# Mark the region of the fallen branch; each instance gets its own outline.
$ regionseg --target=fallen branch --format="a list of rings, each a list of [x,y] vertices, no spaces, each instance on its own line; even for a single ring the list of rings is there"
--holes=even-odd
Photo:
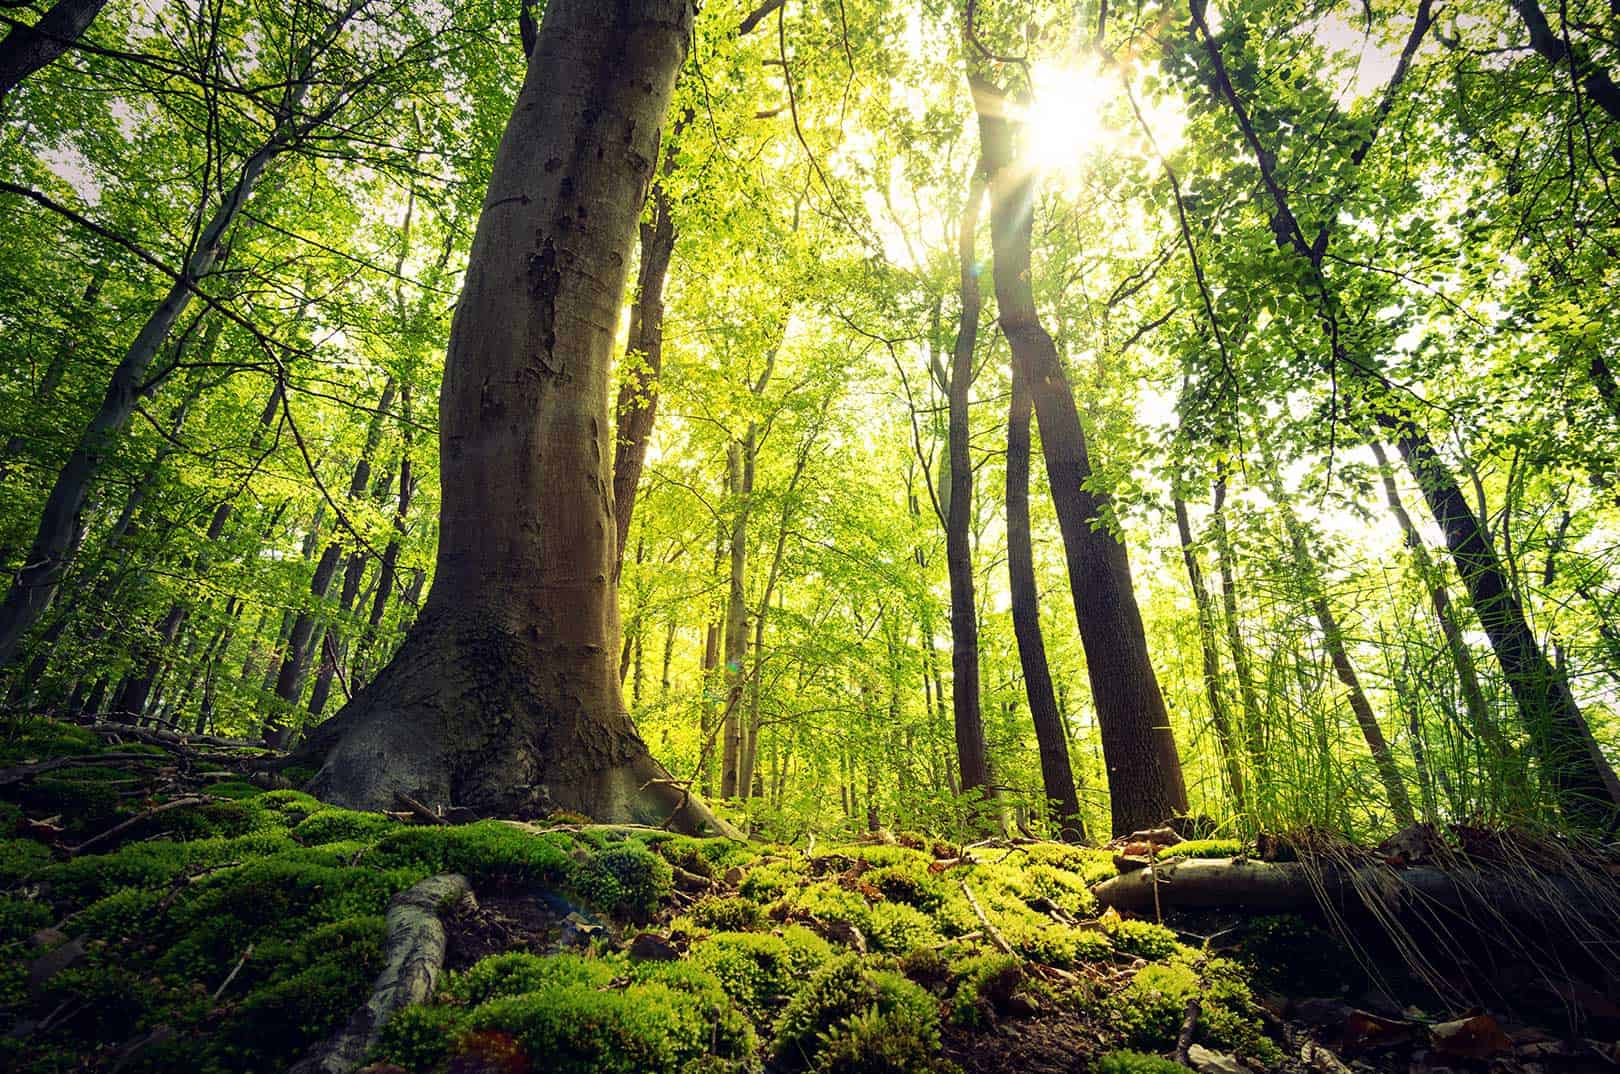
[[[449,823],[444,817],[413,797],[401,791],[396,791],[395,796],[396,802],[404,807],[406,812],[418,819],[429,824],[443,826]]]
[[[975,914],[996,947],[1004,953],[1011,955],[1015,953],[1005,939],[990,921],[980,905],[964,881],[958,881],[959,885]]]
[[[245,949],[241,957],[227,976],[215,990],[210,997],[212,1001],[218,1001],[238,975],[243,967],[250,958],[253,951],[253,944],[250,943]]]
[[[1191,1066],[1189,1059],[1189,1052],[1192,1045],[1201,1011],[1201,1000],[1195,995],[1187,999],[1184,1017],[1177,1040],[1175,1052],[1176,1060],[1184,1066]]]
[[[424,880],[393,898],[386,913],[387,933],[384,950],[384,967],[375,980],[368,1001],[351,1016],[346,1025],[291,1068],[288,1074],[349,1074],[372,1049],[386,1021],[399,1010],[421,1002],[432,995],[445,960],[446,932],[439,911],[473,896],[465,876],[444,873]]]
[[[17,765],[0,770],[0,787],[12,784],[65,767],[97,766],[108,765],[122,766],[130,762],[170,763],[168,758],[147,753],[115,752],[52,758],[48,760]]]
[[[171,800],[152,807],[90,838],[66,851],[70,857],[77,856],[91,847],[157,815],[177,808],[227,800],[210,796],[189,796]]]
[[[128,724],[114,723],[98,723],[89,725],[89,730],[104,737],[121,738],[131,738],[150,743],[175,748],[182,748],[200,745],[208,745],[239,749],[249,749],[261,752],[267,752],[263,742],[258,741],[234,739],[211,735],[202,735],[143,728]]]

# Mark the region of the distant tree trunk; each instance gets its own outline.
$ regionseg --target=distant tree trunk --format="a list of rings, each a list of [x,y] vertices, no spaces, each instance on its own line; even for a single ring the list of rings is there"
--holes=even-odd
[[[969,449],[970,426],[969,399],[981,306],[975,250],[975,234],[986,187],[982,166],[975,168],[959,223],[958,248],[961,311],[953,350],[948,388],[949,493],[945,523],[951,613],[954,729],[963,792],[979,789],[993,797],[980,703],[978,638],[971,543],[973,473]]]
[[[163,299],[148,316],[111,375],[102,402],[82,432],[47,499],[24,567],[17,572],[0,608],[0,669],[12,664],[22,638],[51,603],[71,556],[72,537],[91,485],[102,464],[122,438],[154,357],[193,298],[193,286],[213,274],[225,250],[225,238],[269,164],[330,116],[330,108],[313,117],[297,118],[299,109],[311,84],[312,67],[307,54],[303,67],[284,90],[278,123],[269,137],[236,170],[234,180],[190,246],[190,254]],[[336,38],[361,1],[353,0],[354,5],[338,13],[319,43],[323,48]]]
[[[1369,444],[1380,470],[1386,503],[1400,528],[1420,579],[1425,588],[1459,681],[1460,692],[1470,721],[1470,731],[1484,739],[1499,762],[1511,762],[1513,753],[1489,708],[1482,690],[1473,656],[1465,640],[1457,612],[1419,531],[1405,508],[1395,481],[1393,470],[1381,443],[1371,438]]]
[[[329,592],[343,549],[341,542],[333,539],[324,549],[311,580],[309,602],[296,613],[275,687],[276,695],[288,710],[296,706],[301,698],[304,681],[316,649],[312,644],[319,611]],[[390,374],[385,380],[377,405],[367,422],[367,433],[347,490],[347,502],[353,504],[363,497],[370,483],[372,466],[371,461],[382,436],[382,419],[392,405],[396,390],[396,381]],[[343,588],[345,598],[342,610],[347,611],[358,591],[365,564],[362,551],[356,548],[351,554]],[[266,745],[284,749],[294,728],[287,726],[282,712],[272,710],[264,729]],[[312,715],[319,715],[312,705]]]
[[[1087,836],[1077,797],[1064,723],[1054,692],[1040,621],[1039,593],[1034,568],[1028,494],[1031,440],[1030,432],[1031,402],[1028,390],[1014,365],[1008,425],[1006,469],[1006,518],[1011,614],[1029,708],[1034,723],[1047,808],[1063,839],[1086,842]]]
[[[301,755],[322,761],[311,790],[349,807],[390,807],[397,792],[520,815],[555,805],[612,821],[639,821],[691,832],[720,826],[704,805],[669,783],[625,713],[614,661],[619,642],[608,394],[615,331],[638,218],[657,155],[658,133],[691,30],[692,8],[685,0],[643,0],[605,7],[585,0],[549,0],[524,82],[496,156],[451,332],[440,411],[442,499],[437,569],[426,605],[394,659],[341,713],[312,731]]]
[[[376,589],[367,623],[365,639],[355,666],[355,690],[363,684],[362,675],[369,677],[371,649],[376,643],[388,602],[397,584],[397,570],[402,541],[408,530],[408,518],[415,485],[413,462],[410,452],[413,446],[411,388],[406,382],[400,390],[402,444],[398,472],[398,495],[391,533],[379,565]]]
[[[639,224],[641,257],[626,358],[628,368],[621,380],[616,407],[616,429],[613,471],[614,510],[617,538],[614,577],[619,575],[649,441],[656,417],[662,358],[663,289],[677,234],[663,187],[654,184],[651,219]]]
[[[68,337],[63,346],[52,349],[49,361],[33,391],[33,402],[37,408],[48,408],[54,401],[62,380],[85,334],[84,323],[71,323],[67,330]],[[108,274],[108,263],[104,260],[97,263],[80,299],[78,313],[87,322],[95,306]],[[6,481],[26,443],[25,437],[19,433],[11,433],[0,451],[0,485]],[[9,562],[9,555],[0,553],[0,567]]]
[[[1334,672],[1345,689],[1352,712],[1361,730],[1386,793],[1393,817],[1401,826],[1410,825],[1415,819],[1409,796],[1401,773],[1350,657],[1341,627],[1326,597],[1323,580],[1309,545],[1305,530],[1289,504],[1276,463],[1264,438],[1259,441],[1264,458],[1265,476],[1285,527],[1296,572],[1309,597],[1309,603],[1321,630]]]
[[[981,149],[989,174],[995,285],[1001,326],[1030,391],[1042,438],[1049,483],[1065,546],[1073,599],[1101,729],[1116,835],[1148,827],[1187,810],[1187,796],[1169,719],[1147,649],[1145,631],[1134,594],[1126,548],[1104,522],[1105,497],[1087,487],[1091,474],[1085,439],[1070,386],[1053,341],[1040,322],[1031,281],[1032,194],[1036,175],[1016,163],[1017,122],[1010,117],[1004,92],[972,70],[969,76],[979,123]]]
[[[1223,618],[1243,710],[1244,737],[1253,781],[1263,786],[1267,777],[1267,769],[1262,707],[1256,690],[1246,642],[1243,637],[1239,617],[1232,548],[1224,510],[1227,486],[1224,468],[1216,478],[1213,489],[1211,523],[1219,564]]]
[[[1183,561],[1194,597],[1205,690],[1221,759],[1234,805],[1239,814],[1247,814],[1248,806],[1240,750],[1221,689],[1222,676],[1212,601],[1204,581],[1192,535],[1186,504],[1179,494],[1174,494],[1173,505]]]
[[[72,46],[90,25],[108,0],[58,0],[32,26],[14,26],[0,41],[0,106],[11,91],[25,79],[56,60]]]
[[[727,695],[723,714],[721,786],[721,796],[729,799],[738,795],[739,766],[742,749],[742,695],[746,679],[747,629],[746,592],[747,528],[754,467],[753,443],[756,429],[751,427],[744,441],[732,441],[728,451],[729,486],[736,501],[729,541],[729,584],[724,633],[724,657],[727,686]]]

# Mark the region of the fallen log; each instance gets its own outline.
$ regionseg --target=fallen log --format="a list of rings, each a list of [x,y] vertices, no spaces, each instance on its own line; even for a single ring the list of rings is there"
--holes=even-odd
[[[131,724],[113,723],[95,723],[88,726],[91,731],[103,737],[138,740],[146,743],[174,748],[184,748],[202,745],[269,752],[262,741],[235,739],[205,734],[195,734],[140,727]]]
[[[386,915],[387,933],[384,949],[384,967],[375,980],[368,1001],[354,1013],[344,1026],[291,1068],[288,1074],[350,1074],[375,1045],[385,1023],[395,1012],[431,997],[443,966],[446,952],[446,931],[439,912],[473,896],[467,879],[459,874],[440,874],[426,879],[392,898]]]
[[[1617,897],[1611,887],[1595,880],[1589,884],[1576,877],[1538,874],[1531,880],[1508,871],[1449,870],[1427,867],[1396,868],[1381,864],[1313,866],[1298,862],[1264,862],[1245,859],[1186,859],[1157,863],[1155,868],[1120,875],[1093,886],[1092,892],[1103,906],[1138,912],[1152,910],[1156,903],[1166,908],[1191,909],[1231,908],[1268,912],[1311,911],[1327,905],[1340,909],[1379,906],[1472,913],[1542,921],[1577,919],[1589,928],[1612,932]]]

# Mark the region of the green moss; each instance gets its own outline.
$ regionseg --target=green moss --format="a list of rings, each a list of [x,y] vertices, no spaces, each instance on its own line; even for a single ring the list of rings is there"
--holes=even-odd
[[[606,912],[636,920],[646,920],[672,891],[673,872],[670,864],[638,842],[631,841],[604,849],[593,855],[575,875],[572,886],[589,902]]]
[[[325,808],[319,800],[304,792],[290,789],[283,789],[262,793],[257,800],[262,807],[277,814],[288,827],[292,826],[311,814]]]
[[[911,1026],[937,1051],[939,1016],[937,1001],[918,985],[895,972],[871,968],[858,955],[850,954],[834,959],[821,968],[790,1001],[776,1022],[773,1049],[778,1060],[793,1067],[807,1067],[813,1065],[826,1045],[844,1031],[850,1018],[874,1009],[878,1015],[889,1015]]]
[[[649,840],[647,845],[672,865],[706,878],[714,878],[722,875],[731,867],[748,865],[757,857],[757,849],[748,844],[725,838],[697,838],[685,836],[670,835],[661,839]]]
[[[465,874],[476,888],[485,885],[533,886],[554,885],[564,882],[572,874],[574,842],[565,833],[535,833],[498,821],[490,820],[462,826],[402,826],[387,835],[361,860],[371,866],[415,868],[427,875],[448,872]]]
[[[0,895],[0,944],[27,938],[37,931],[50,925],[52,920],[52,914],[49,906],[37,901]]]
[[[51,863],[50,849],[35,840],[22,838],[14,839],[0,839],[0,884],[8,885],[33,878]]]
[[[957,979],[950,1003],[950,1019],[953,1024],[964,1026],[981,1026],[987,1024],[994,1013],[1003,1009],[1024,979],[1023,963],[1017,957],[999,953],[990,953],[964,959],[957,967]]]
[[[710,897],[699,900],[686,912],[700,926],[711,929],[736,930],[760,928],[764,921],[763,910],[754,902],[736,897]]]
[[[478,1054],[484,1041],[507,1036],[519,1057],[529,1063],[543,1062],[547,1074],[677,1074],[685,1064],[712,1053],[709,1046],[715,1035],[707,1004],[699,997],[661,982],[631,984],[620,991],[599,991],[576,985],[552,985],[534,992],[492,1000],[475,1009],[466,1019],[467,1032],[456,1045],[459,1053]],[[742,1058],[723,1054],[720,1058]]]
[[[259,797],[265,792],[246,780],[234,779],[211,784],[206,791],[210,796],[239,800]]]
[[[694,946],[689,955],[690,962],[715,976],[729,996],[755,1017],[762,1017],[784,1004],[798,983],[827,957],[829,950],[823,940],[820,951],[797,935],[794,944],[784,937],[765,933],[743,932],[719,932]],[[812,941],[820,939],[801,929]]]
[[[465,1012],[457,1008],[441,1005],[417,1005],[400,1011],[391,1017],[382,1029],[377,1046],[368,1058],[368,1062],[387,1062],[420,1074],[439,1068],[448,1058],[464,1027]]]
[[[382,814],[330,808],[311,813],[293,827],[291,833],[294,839],[307,846],[351,840],[371,840],[390,833],[399,827],[399,823]]]
[[[1274,1045],[1265,1036],[1254,1012],[1253,999],[1237,965],[1225,959],[1199,959],[1196,968],[1182,957],[1163,963],[1151,964],[1140,970],[1126,987],[1110,999],[1105,1011],[1110,1025],[1132,1046],[1163,1049],[1174,1046],[1185,1017],[1186,1002],[1195,995],[1202,1000],[1196,1038],[1214,1048],[1254,1058],[1269,1065],[1280,1057]]]
[[[1226,838],[1228,839],[1202,839],[1188,840],[1173,846],[1162,847],[1157,850],[1156,857],[1159,861],[1174,858],[1188,858],[1211,859],[1228,858],[1240,856],[1245,849],[1241,840]]]
[[[1187,949],[1178,941],[1174,932],[1163,926],[1144,921],[1124,919],[1111,915],[1103,918],[1099,925],[1117,950],[1151,960],[1160,960]]]
[[[762,904],[773,902],[780,899],[790,891],[797,888],[805,880],[805,869],[802,863],[794,861],[777,861],[754,866],[748,871],[739,887],[740,896]]]
[[[255,799],[227,799],[171,810],[153,818],[149,831],[166,833],[173,838],[183,840],[215,838],[232,838],[280,827],[278,814],[267,810]]]
[[[109,780],[121,776],[117,769],[86,767],[60,769],[40,777],[25,785],[18,794],[19,804],[28,810],[40,814],[60,816],[65,827],[75,833],[93,832],[112,825],[118,813],[120,801],[116,786],[109,785]]]
[[[874,1007],[847,1018],[838,1033],[829,1039],[814,1068],[815,1074],[949,1074],[960,1070],[956,1065],[938,1056],[938,1042],[898,1012],[881,1012]]]
[[[483,959],[465,971],[448,974],[441,986],[441,994],[470,1007],[479,1005],[492,999],[537,991],[550,986],[607,987],[614,978],[619,966],[615,962],[571,954],[539,956],[526,952],[507,952]]]
[[[101,899],[82,910],[74,919],[71,926],[74,932],[96,939],[115,940],[136,935],[151,925],[162,897],[158,892],[136,888],[125,888]]]
[[[29,761],[97,752],[102,749],[99,738],[87,728],[38,716],[25,715],[0,718],[0,760],[9,763],[24,763]]]
[[[640,984],[659,985],[684,994],[700,1004],[702,1016],[709,1027],[709,1047],[712,1053],[726,1057],[751,1057],[758,1044],[753,1026],[744,1011],[731,996],[716,975],[692,961],[649,961],[631,964],[629,971],[631,980]]]
[[[903,903],[883,902],[871,906],[869,913],[867,935],[870,945],[877,950],[895,954],[905,954],[917,948],[938,943],[941,939],[940,933],[930,918],[919,910]]]
[[[1096,1074],[1187,1074],[1188,1068],[1170,1060],[1142,1052],[1124,1050],[1106,1053],[1098,1061],[1095,1068]]]

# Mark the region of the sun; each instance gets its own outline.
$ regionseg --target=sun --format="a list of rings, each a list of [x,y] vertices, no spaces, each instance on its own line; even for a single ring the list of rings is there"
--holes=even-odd
[[[1103,115],[1120,90],[1117,79],[1097,69],[1094,64],[1066,63],[1062,64],[1037,64],[1032,71],[1033,96],[1024,113],[1025,138],[1024,155],[1029,166],[1040,172],[1061,172],[1076,169],[1086,158],[1115,140],[1116,134]]]

